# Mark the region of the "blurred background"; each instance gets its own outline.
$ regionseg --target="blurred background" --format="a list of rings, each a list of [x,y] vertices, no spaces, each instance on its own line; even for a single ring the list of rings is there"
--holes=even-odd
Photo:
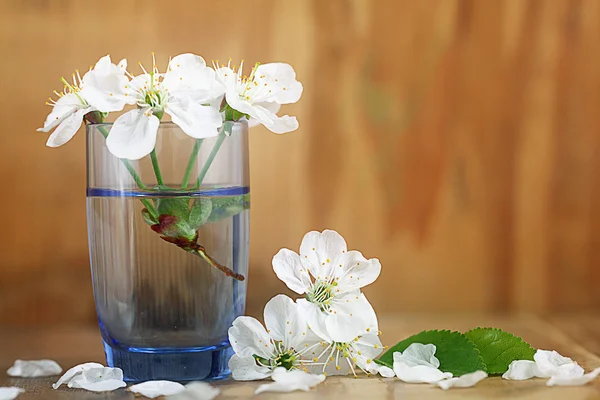
[[[270,296],[287,290],[271,270],[271,258],[282,246],[296,250],[308,230],[337,229],[351,248],[380,259],[384,269],[379,280],[365,291],[378,312],[478,311],[587,311],[600,309],[600,175],[600,52],[600,0],[358,0],[150,1],[4,0],[0,2],[0,115],[1,217],[0,244],[0,325],[96,324],[89,269],[85,206],[85,138],[81,131],[69,144],[57,149],[45,148],[46,134],[36,132],[50,110],[44,103],[53,90],[62,88],[59,78],[95,63],[100,56],[110,53],[115,61],[127,57],[132,71],[139,60],[149,64],[152,50],[162,70],[172,55],[191,51],[210,59],[292,63],[305,89],[301,101],[282,110],[299,118],[300,130],[280,137],[259,126],[251,134],[252,223],[248,307],[250,314],[258,314]]]

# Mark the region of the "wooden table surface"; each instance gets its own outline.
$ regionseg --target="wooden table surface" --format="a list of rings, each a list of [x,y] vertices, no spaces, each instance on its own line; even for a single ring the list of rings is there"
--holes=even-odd
[[[383,343],[390,345],[412,334],[425,329],[450,329],[463,331],[479,326],[491,326],[500,327],[522,337],[537,348],[552,349],[576,360],[587,370],[600,367],[600,315],[585,314],[544,316],[526,315],[503,316],[486,314],[476,314],[406,315],[380,315],[380,325]],[[299,392],[288,394],[260,394],[262,399],[302,399],[323,398],[366,399],[376,398],[389,399],[542,399],[546,400],[561,399],[575,400],[580,399],[600,399],[600,379],[584,387],[546,387],[543,379],[518,382],[503,380],[497,377],[486,379],[474,388],[462,389],[452,389],[446,392],[429,385],[405,384],[396,379],[331,377],[309,393]],[[0,328],[0,370],[6,370],[16,358],[27,359],[51,358],[57,360],[66,369],[83,362],[96,361],[104,363],[103,353],[97,329],[87,328],[20,329]],[[2,374],[0,386],[18,386],[27,390],[18,400],[37,399],[51,400],[76,399],[133,399],[135,395],[123,389],[109,393],[98,394],[72,389],[51,390],[51,385],[57,378],[35,379],[15,379]],[[244,383],[227,380],[215,383],[223,391],[218,399],[237,399],[251,397],[259,382]]]

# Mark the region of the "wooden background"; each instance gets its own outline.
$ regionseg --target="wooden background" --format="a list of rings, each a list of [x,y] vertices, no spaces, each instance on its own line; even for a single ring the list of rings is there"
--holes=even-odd
[[[35,132],[47,114],[46,97],[61,86],[58,78],[77,68],[84,69],[108,52],[117,60],[127,56],[131,66],[155,53],[163,66],[171,55],[191,51],[210,59],[229,59],[291,62],[306,90],[301,102],[284,110],[299,117],[300,130],[280,137],[258,127],[251,135],[252,194],[252,232],[249,308],[255,314],[272,294],[286,292],[269,267],[271,258],[282,247],[297,248],[304,233],[312,229],[334,228],[345,236],[350,246],[382,261],[383,276],[366,291],[377,311],[561,311],[600,310],[600,178],[597,171],[600,165],[600,0],[355,0],[151,1],[1,0],[0,5],[0,106],[1,136],[0,148],[2,228],[0,232],[0,324],[93,323],[95,318],[89,274],[85,217],[84,134],[58,150],[44,147],[47,135]]]

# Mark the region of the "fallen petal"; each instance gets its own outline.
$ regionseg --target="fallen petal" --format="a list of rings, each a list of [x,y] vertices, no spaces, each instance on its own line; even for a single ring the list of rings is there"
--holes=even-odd
[[[421,365],[430,366],[438,369],[440,364],[439,361],[435,356],[436,346],[432,344],[413,343],[407,347],[404,352],[394,352],[393,356],[394,358],[394,362],[402,362],[406,364],[410,367]]]
[[[448,372],[443,372],[436,368],[423,365],[419,365],[411,367],[404,363],[394,362],[394,371],[397,377],[402,381],[408,383],[435,383],[441,380],[452,378],[452,374]]]
[[[121,388],[126,387],[126,383],[122,380],[112,379],[104,380],[96,382],[90,382],[83,379],[78,379],[72,382],[75,383],[71,387],[76,388],[80,388],[86,390],[94,392],[99,392],[112,391]]]
[[[134,385],[128,389],[132,392],[137,393],[152,399],[161,396],[168,396],[178,394],[184,391],[185,387],[181,384],[176,382],[161,380],[155,381],[149,381]]]
[[[563,356],[555,351],[537,350],[534,359],[539,370],[539,374],[535,375],[541,378],[548,378],[556,376],[571,378],[584,376],[584,369],[571,359]]]
[[[212,400],[220,394],[220,390],[207,383],[203,382],[191,382],[185,386],[185,390],[175,395],[168,397],[168,400]]]
[[[537,377],[541,374],[536,365],[535,361],[525,360],[516,360],[512,361],[507,370],[502,376],[503,379],[510,380],[525,380]]]
[[[475,372],[463,375],[459,377],[443,380],[434,384],[445,390],[447,390],[453,387],[461,388],[465,388],[475,386],[479,382],[484,379],[488,376],[486,372],[481,370]]]
[[[552,377],[547,381],[546,386],[581,386],[586,384],[590,382],[600,375],[600,368],[596,368],[596,369],[589,373],[582,376],[574,377],[568,377],[556,376]]]
[[[68,383],[68,387],[85,389],[85,390],[97,392],[112,391],[126,386],[126,384],[123,380],[123,371],[119,368],[99,367],[84,370],[81,374],[76,376]]]
[[[395,372],[390,368],[386,366],[381,365],[375,366],[377,367],[372,368],[372,373],[379,373],[382,377],[387,378],[391,378],[395,377]]]
[[[298,390],[307,391],[325,380],[325,375],[318,375],[312,374],[299,370],[286,370],[285,368],[279,367],[274,370],[271,377],[276,382],[268,384],[264,384],[258,387],[254,394],[259,394],[265,392],[281,392],[285,393]]]
[[[18,397],[20,394],[25,392],[25,390],[21,388],[15,387],[0,387],[0,400],[12,400]]]
[[[38,377],[43,377],[57,375],[61,373],[63,369],[54,361],[45,359],[43,360],[33,360],[29,361],[23,360],[16,360],[11,368],[7,370],[7,375],[14,377],[23,377],[27,378]]]
[[[64,374],[59,379],[56,383],[51,386],[55,389],[57,389],[63,384],[67,384],[76,376],[81,374],[84,370],[92,368],[103,368],[104,366],[98,363],[90,362],[91,363],[86,363],[75,366],[70,369]]]

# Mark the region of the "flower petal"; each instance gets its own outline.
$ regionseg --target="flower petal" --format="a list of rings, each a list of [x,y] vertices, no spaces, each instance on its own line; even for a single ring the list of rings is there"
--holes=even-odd
[[[325,380],[325,375],[318,375],[312,374],[299,370],[286,370],[285,368],[279,367],[274,370],[271,377],[276,382],[269,384],[264,384],[258,387],[254,394],[259,394],[263,392],[281,392],[285,393],[298,390],[307,391]]]
[[[83,370],[81,374],[75,379],[71,380],[68,385],[70,387],[81,387],[86,388],[82,386],[77,386],[82,382],[85,384],[91,384],[110,380],[114,380],[123,381],[123,372],[120,368],[104,367],[91,367]]]
[[[358,337],[358,341],[354,341],[354,349],[357,351],[352,353],[352,355],[356,360],[356,365],[364,370],[374,374],[381,373],[381,366],[373,361],[378,356],[384,351],[383,346],[379,338],[379,335],[377,331],[372,331]],[[385,370],[383,371],[389,374],[389,371]]]
[[[315,277],[320,276],[322,277],[330,275],[333,265],[330,260],[334,260],[347,251],[346,242],[340,234],[332,230],[326,230],[321,233],[317,231],[308,232],[303,239],[300,248],[300,258],[304,264],[310,266],[310,271]]]
[[[269,111],[274,114],[278,113],[281,107],[281,105],[273,102],[265,102],[261,103],[257,103],[257,105],[261,106]],[[250,118],[248,122],[248,126],[251,128],[256,126],[261,125],[261,122],[254,118]]]
[[[82,374],[84,370],[92,368],[101,368],[105,367],[101,364],[93,362],[86,363],[80,364],[71,368],[60,377],[58,381],[51,386],[55,389],[57,389],[63,384],[68,384],[74,377]]]
[[[106,144],[110,152],[117,157],[132,160],[137,160],[149,154],[155,146],[159,121],[157,117],[151,114],[149,110],[137,109],[128,112],[118,117],[111,129],[106,141]]]
[[[486,372],[481,370],[475,372],[463,375],[459,377],[453,378],[448,379],[436,382],[435,384],[444,390],[447,390],[453,387],[461,388],[465,388],[475,386],[479,382],[484,379],[488,376]]]
[[[153,381],[149,381],[134,385],[129,388],[131,392],[140,394],[144,396],[152,399],[160,396],[168,396],[178,394],[185,390],[185,388],[182,384],[175,382],[163,380],[157,380]]]
[[[280,134],[289,133],[299,128],[299,124],[296,118],[288,115],[285,115],[280,117],[260,105],[255,105],[252,111],[247,113],[253,118],[257,120],[261,123],[268,129],[274,133]]]
[[[341,292],[347,292],[359,289],[372,283],[377,279],[381,271],[381,265],[378,259],[375,258],[367,260],[357,251],[349,251],[337,258],[335,262],[338,268],[335,268],[337,277],[338,286]],[[339,268],[342,272],[337,272]],[[342,265],[341,269],[338,265]]]
[[[169,400],[211,400],[218,396],[221,391],[217,388],[205,382],[191,382],[185,386],[185,391],[179,393],[170,397],[169,396]]]
[[[558,376],[563,377],[580,377],[584,375],[584,369],[571,359],[563,356],[555,351],[538,350],[534,356],[534,357],[539,373],[538,377],[542,378]]]
[[[212,137],[218,135],[219,129],[222,125],[222,118],[218,110],[210,106],[204,106],[188,97],[183,98],[176,98],[170,99],[164,111],[171,115],[172,121],[180,127],[188,135],[194,138],[203,138]]]
[[[382,377],[387,378],[391,378],[395,377],[395,372],[390,368],[386,366],[380,365],[375,365],[375,367],[369,372],[374,373],[379,373]]]
[[[411,367],[403,362],[394,362],[394,367],[393,369],[396,375],[401,381],[409,383],[435,383],[444,379],[452,378],[452,374],[447,372],[443,372],[436,368],[423,365],[419,365]]]
[[[394,361],[404,362],[406,364],[411,367],[420,365],[431,366],[439,369],[440,362],[435,356],[436,348],[435,344],[429,344],[413,343],[407,347],[403,353],[394,353]]]
[[[317,305],[311,303],[304,299],[298,299],[296,302],[298,306],[299,311],[308,323],[309,328],[313,333],[326,342],[330,342],[332,341],[327,331],[326,321],[327,315],[323,312],[320,309]]]
[[[235,319],[228,332],[230,343],[236,354],[243,357],[257,355],[264,358],[270,359],[274,350],[273,344],[269,335],[259,321],[254,318],[246,316],[240,316]]]
[[[78,109],[87,107],[87,105],[83,104],[79,98],[73,92],[60,97],[52,107],[52,111],[47,117],[43,128],[38,128],[37,131],[48,132],[55,127],[59,125],[62,121],[70,116],[78,110]]]
[[[243,357],[235,354],[230,358],[229,365],[233,380],[244,381],[248,381],[265,379],[271,375],[271,370],[267,367],[258,365],[254,357],[252,356],[247,356]]]
[[[285,349],[295,348],[306,336],[308,329],[307,323],[298,310],[296,303],[290,298],[284,295],[277,295],[270,300],[265,306],[264,311],[264,317],[265,325],[271,336],[274,340],[282,342]]]
[[[225,90],[224,86],[217,81],[214,70],[206,66],[206,62],[202,57],[190,53],[186,53],[174,57],[170,62],[162,84],[166,88],[168,89],[170,94],[176,94],[180,96],[190,97],[193,101],[203,103],[223,94]]]
[[[348,342],[353,340],[354,338],[372,330],[377,331],[377,318],[374,309],[367,300],[363,293],[357,296],[354,294],[349,294],[340,298],[335,297],[325,318],[325,327],[329,336],[333,341],[340,342]]]
[[[549,379],[546,384],[548,386],[581,386],[586,384],[597,378],[600,373],[600,368],[596,368],[591,372],[587,374],[580,376],[554,376]]]
[[[526,360],[513,360],[509,366],[507,371],[502,375],[502,378],[508,380],[526,380],[541,375],[534,361]]]
[[[296,80],[296,73],[291,65],[284,63],[267,63],[259,66],[256,71],[255,76],[256,87],[258,88],[255,96],[253,96],[253,101],[258,102],[274,102],[280,104],[288,104],[297,102],[301,97],[303,90],[302,84]],[[263,88],[269,88],[265,91]]]
[[[25,392],[25,390],[21,388],[15,387],[0,387],[0,400],[13,400],[19,396],[20,394]]]
[[[46,145],[50,147],[59,147],[71,140],[83,123],[83,116],[94,109],[89,108],[84,109],[77,109],[62,120],[58,126],[48,139]]]
[[[112,63],[109,55],[101,58],[96,64],[94,68],[85,74],[82,80],[82,86],[80,94],[91,106],[102,112],[112,112],[122,110],[126,103],[132,104],[136,101],[131,96],[127,96],[129,79],[125,76],[125,69],[118,66]],[[126,60],[121,60],[121,63],[126,64]]]
[[[69,387],[74,388],[78,388],[94,392],[100,392],[113,391],[120,388],[127,387],[126,383],[122,380],[114,379],[110,379],[102,380],[95,382],[91,382],[83,379],[80,375],[70,382]]]
[[[42,360],[34,360],[30,361],[20,360],[16,360],[11,368],[7,370],[7,375],[14,377],[26,377],[24,378],[43,377],[57,375],[61,373],[62,369],[55,361],[46,359]]]
[[[273,269],[279,279],[285,283],[291,290],[299,294],[304,294],[311,285],[311,283],[308,271],[303,265],[298,254],[288,249],[281,249],[274,257],[272,261]]]

